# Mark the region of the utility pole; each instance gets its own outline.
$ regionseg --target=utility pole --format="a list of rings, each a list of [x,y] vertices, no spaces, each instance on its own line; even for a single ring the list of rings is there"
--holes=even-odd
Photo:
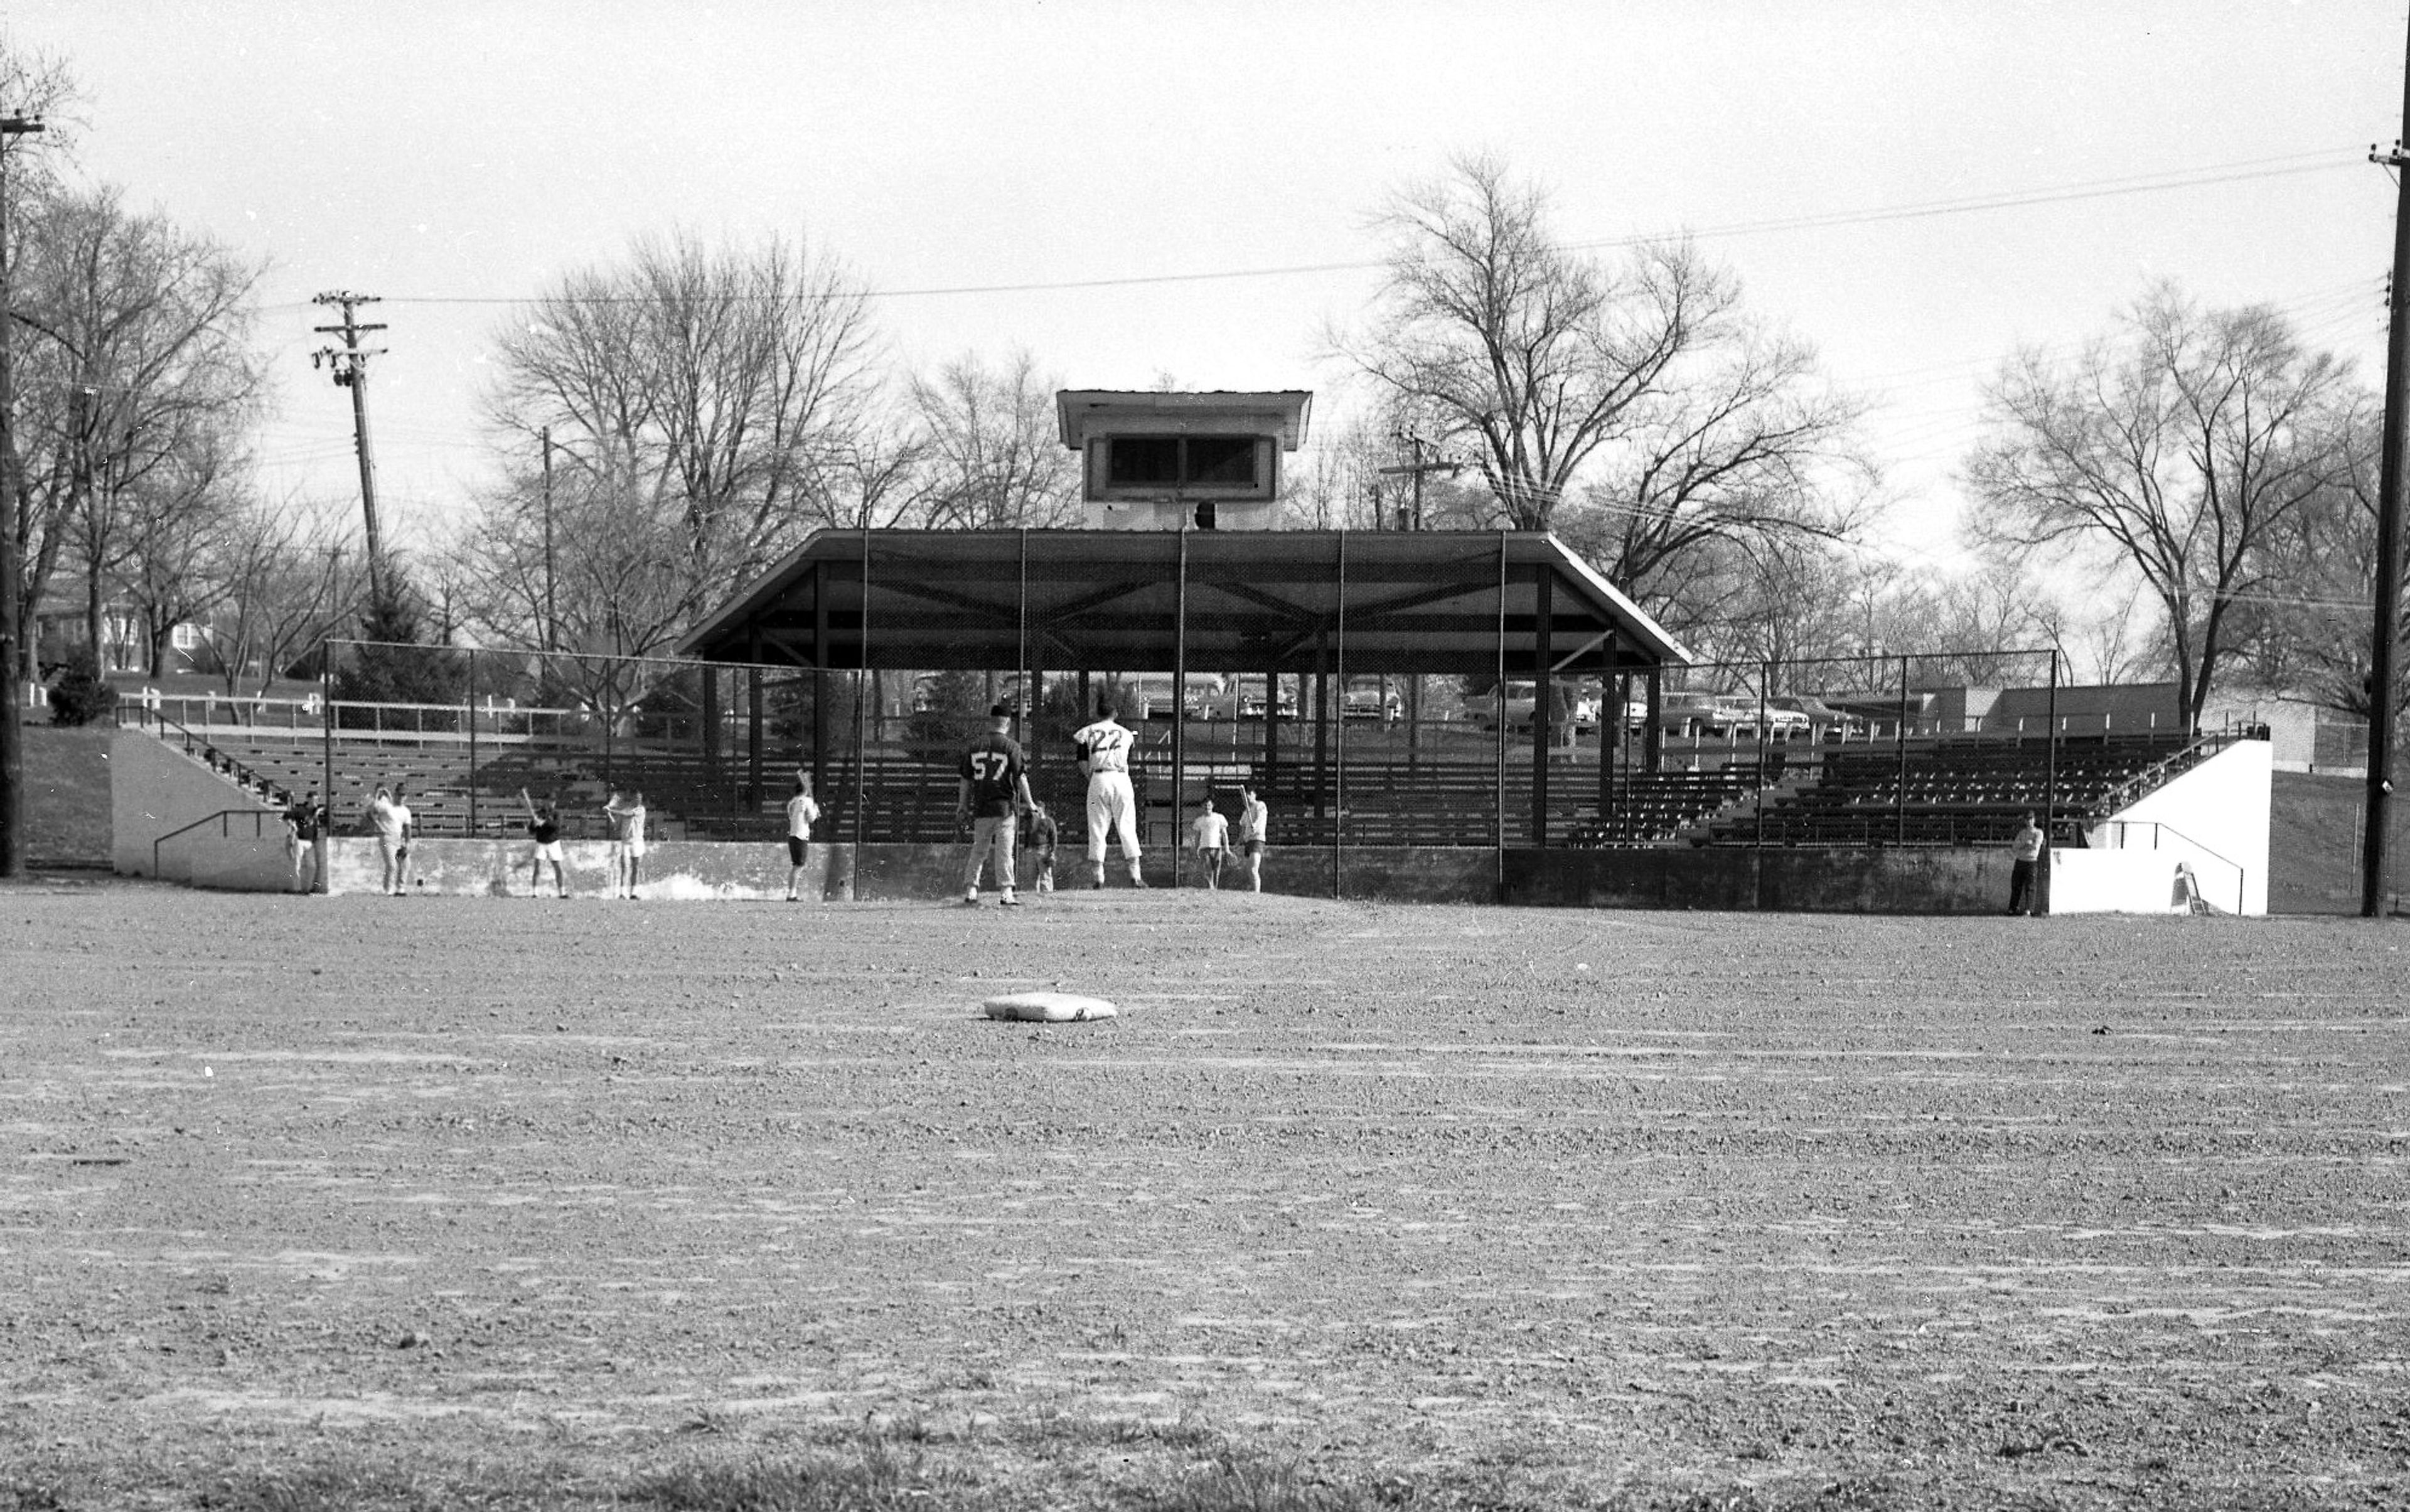
[[[313,304],[341,306],[343,314],[341,325],[312,327],[317,333],[341,335],[342,347],[327,346],[312,354],[312,368],[330,367],[334,385],[351,389],[363,507],[371,615],[376,614],[387,605],[385,578],[385,559],[381,540],[375,497],[374,472],[367,412],[368,361],[385,349],[363,350],[358,343],[361,335],[386,328],[381,324],[359,324],[356,318],[356,306],[378,302],[377,297],[337,291],[316,295]]]
[[[0,114],[0,878],[16,879],[24,875],[25,842],[22,719],[25,698],[22,579],[18,536],[21,520],[22,476],[13,428],[10,286],[7,259],[7,172],[10,138],[45,130],[39,118]]]
[[[543,488],[544,585],[544,643],[546,652],[558,651],[556,596],[555,591],[556,569],[554,537],[554,510],[552,446],[548,426],[540,429]]]
[[[1401,430],[1394,433],[1394,439],[1412,446],[1415,460],[1410,464],[1379,468],[1378,472],[1383,475],[1411,475],[1413,482],[1412,505],[1401,528],[1418,531],[1425,529],[1423,492],[1423,478],[1430,473],[1444,472],[1452,475],[1463,471],[1463,464],[1438,455],[1426,461],[1425,449],[1435,445],[1416,432]]]
[[[2370,689],[2370,727],[2363,853],[2361,916],[2374,919],[2383,913],[2396,725],[2397,648],[2400,636],[2403,493],[2405,384],[2410,384],[2410,158],[2398,139],[2390,152],[2372,151],[2372,159],[2396,170],[2398,197],[2389,303],[2387,379],[2383,410],[2377,546]],[[2405,78],[2403,137],[2410,140],[2410,78]]]

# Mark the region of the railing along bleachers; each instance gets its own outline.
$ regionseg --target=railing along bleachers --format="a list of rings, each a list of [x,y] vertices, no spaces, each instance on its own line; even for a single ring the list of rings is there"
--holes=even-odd
[[[1814,781],[1793,792],[1771,793],[1763,811],[1737,812],[1715,823],[1709,843],[1724,845],[1966,846],[2003,842],[2014,832],[2024,812],[2051,813],[2061,825],[2100,816],[2170,778],[2224,741],[2220,737],[2196,742],[2175,734],[2062,736],[2054,750],[2046,737],[1970,735],[1915,742],[1886,751],[1877,747],[1825,752]]]

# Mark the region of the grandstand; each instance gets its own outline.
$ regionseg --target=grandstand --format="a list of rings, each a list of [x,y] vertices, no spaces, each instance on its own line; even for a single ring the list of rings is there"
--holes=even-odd
[[[1967,733],[1855,744],[1701,748],[1688,753],[1698,768],[1649,771],[1608,763],[1602,784],[1597,746],[1553,756],[1544,812],[1531,763],[1467,758],[1460,744],[1440,755],[1401,757],[1393,740],[1335,759],[1304,751],[1283,763],[1235,740],[1192,739],[1176,792],[1169,734],[1153,730],[1134,766],[1141,799],[1156,811],[1154,844],[1207,792],[1227,799],[1241,782],[1255,787],[1279,819],[1282,843],[1379,848],[1559,844],[1582,849],[1648,846],[1960,846],[2001,843],[2025,811],[2053,815],[2062,840],[2223,746],[2229,734],[2193,740],[2167,733],[2047,736]],[[559,803],[570,836],[600,837],[602,805],[614,787],[642,787],[661,836],[762,842],[782,835],[783,771],[757,785],[744,763],[699,747],[690,734],[598,743],[591,735],[532,735],[492,727],[472,742],[461,709],[443,708],[454,730],[396,729],[402,706],[381,706],[382,728],[300,727],[314,711],[296,705],[277,720],[195,724],[133,705],[128,717],[219,769],[239,793],[322,792],[340,829],[356,828],[374,788],[406,782],[424,836],[500,838],[519,833],[519,792]],[[947,843],[955,838],[955,774],[948,742],[931,740],[909,741],[893,733],[825,763],[824,834],[871,843]],[[1032,788],[1078,836],[1083,788],[1057,736],[1057,760],[1037,762]],[[490,722],[527,729],[531,710]]]
[[[1038,792],[1072,846],[1084,843],[1083,780],[1070,761],[1069,737],[1100,693],[1129,678],[1147,691],[1132,772],[1150,852],[1175,849],[1199,799],[1252,785],[1270,805],[1281,881],[1308,890],[1349,886],[1349,857],[1472,851],[1431,865],[1469,877],[1490,856],[1499,889],[1561,855],[1996,851],[2027,809],[2044,818],[2056,846],[2081,845],[2127,808],[2231,743],[2171,733],[2146,695],[2058,701],[2059,689],[1949,689],[1911,680],[1911,658],[1845,671],[1860,693],[1800,697],[1776,690],[1831,686],[1802,667],[1685,668],[1681,647],[1550,538],[1517,534],[1351,536],[1345,532],[823,532],[688,636],[685,660],[553,656],[333,642],[323,692],[301,700],[136,700],[129,718],[199,753],[251,795],[322,790],[339,836],[361,834],[373,789],[406,782],[423,838],[493,843],[520,834],[519,792],[560,805],[566,838],[602,838],[602,805],[613,790],[643,788],[657,840],[759,844],[783,836],[782,802],[797,771],[815,779],[824,842],[923,850],[957,840],[955,761],[992,696],[1011,700]],[[1466,719],[1461,698],[1514,672],[1577,687],[1564,705],[1625,712],[1587,720],[1536,698],[1517,721]],[[1702,731],[1660,715],[1666,676],[1750,715]],[[1372,675],[1407,682],[1403,717],[1349,721],[1344,689]],[[2218,848],[2196,812],[2137,832]],[[444,700],[358,696],[365,666],[392,687],[444,690]]]

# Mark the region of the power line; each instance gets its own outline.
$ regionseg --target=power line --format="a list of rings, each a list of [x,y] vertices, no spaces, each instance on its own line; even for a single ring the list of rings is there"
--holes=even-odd
[[[2356,149],[2295,153],[2177,170],[1854,211],[1825,212],[1672,232],[1640,234],[1560,242],[1561,250],[1582,251],[1641,246],[1681,239],[1709,240],[1947,216],[2211,186],[2270,178],[2297,176],[2359,166],[2361,153]],[[1375,270],[1388,266],[1386,257],[1158,274],[865,290],[835,294],[747,297],[759,302],[806,303],[855,298],[883,299],[1050,292],[1321,275]],[[392,296],[389,302],[418,305],[505,306],[546,302],[583,305],[615,305],[653,303],[651,296]],[[304,308],[281,304],[270,311]]]

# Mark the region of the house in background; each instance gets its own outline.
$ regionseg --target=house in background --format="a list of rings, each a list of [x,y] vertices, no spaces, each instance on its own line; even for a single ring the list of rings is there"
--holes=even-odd
[[[142,616],[126,604],[105,604],[102,618],[101,671],[106,675],[150,675],[149,643]],[[170,630],[160,676],[223,676],[225,669],[211,625],[205,622],[181,621]],[[36,616],[33,629],[38,664],[44,678],[54,673],[85,640],[85,615],[80,603],[72,608],[44,609]]]

